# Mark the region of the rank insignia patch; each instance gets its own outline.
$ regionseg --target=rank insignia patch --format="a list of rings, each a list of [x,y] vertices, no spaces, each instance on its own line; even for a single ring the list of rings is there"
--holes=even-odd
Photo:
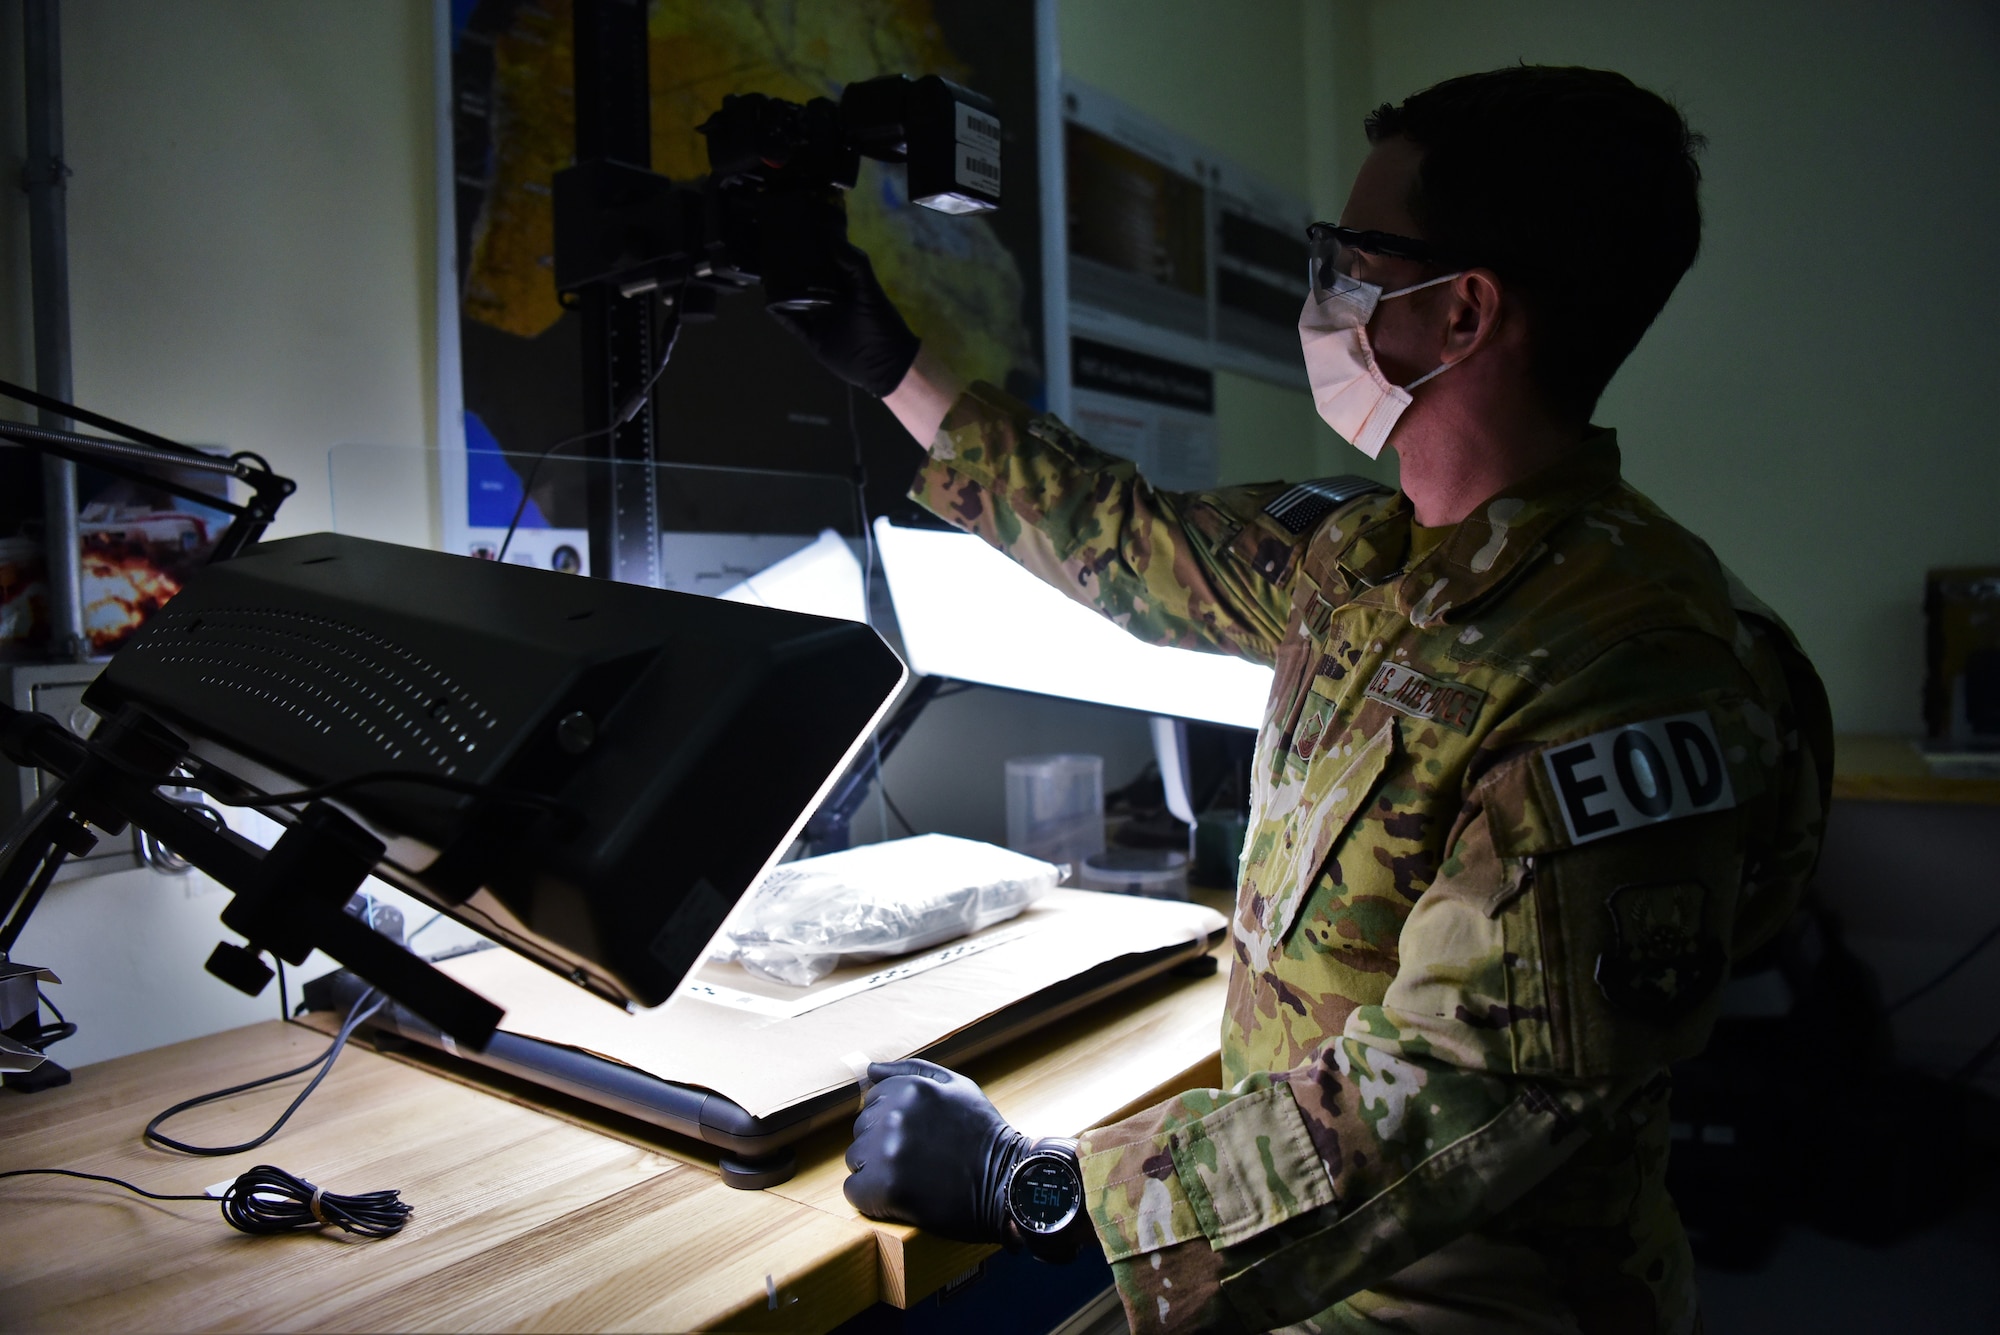
[[[1328,733],[1338,721],[1338,710],[1334,702],[1317,692],[1309,691],[1293,739],[1292,753],[1299,761],[1310,761],[1317,750],[1328,740]]]
[[[1462,734],[1469,733],[1486,698],[1485,693],[1469,686],[1433,678],[1401,664],[1384,662],[1366,689],[1366,695],[1410,716],[1434,722]]]
[[[1611,893],[1605,904],[1612,920],[1613,946],[1598,956],[1593,976],[1609,1003],[1619,1010],[1660,1023],[1675,1021],[1702,1003],[1720,981],[1727,961],[1721,941],[1705,929],[1706,889],[1697,882],[1627,885]]]

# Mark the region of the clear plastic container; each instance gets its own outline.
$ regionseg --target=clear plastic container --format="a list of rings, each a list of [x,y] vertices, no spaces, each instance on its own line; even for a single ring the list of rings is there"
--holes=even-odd
[[[1048,862],[1068,865],[1072,884],[1085,859],[1104,850],[1103,757],[1095,755],[1059,754],[1010,758],[1005,764],[1007,833],[1007,847]]]
[[[1084,861],[1079,879],[1082,888],[1166,899],[1188,899],[1189,859],[1184,853],[1168,849],[1112,848],[1091,856]]]

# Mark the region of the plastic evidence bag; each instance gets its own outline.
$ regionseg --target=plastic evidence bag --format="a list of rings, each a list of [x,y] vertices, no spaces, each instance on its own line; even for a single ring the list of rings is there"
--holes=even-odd
[[[757,975],[804,987],[844,964],[868,961],[929,948],[1012,918],[1061,881],[1064,869],[1024,854],[976,841],[936,833],[862,846],[779,865],[743,899],[715,941],[714,957],[735,961]]]

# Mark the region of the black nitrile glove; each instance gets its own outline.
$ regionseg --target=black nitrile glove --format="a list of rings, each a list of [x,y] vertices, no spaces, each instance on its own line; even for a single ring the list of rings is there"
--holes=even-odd
[[[866,1093],[845,1160],[850,1172],[843,1189],[847,1200],[864,1215],[912,1224],[943,1237],[963,1242],[996,1243],[1006,1241],[1006,1186],[1014,1165],[1029,1150],[1028,1138],[1011,1127],[973,1081],[933,1063],[912,1059],[871,1065],[868,1074],[875,1083]]]
[[[819,362],[843,380],[881,399],[896,389],[916,358],[919,342],[879,284],[866,254],[843,239],[833,245],[831,253],[837,295],[830,305],[808,310],[770,310],[772,318],[804,343]]]

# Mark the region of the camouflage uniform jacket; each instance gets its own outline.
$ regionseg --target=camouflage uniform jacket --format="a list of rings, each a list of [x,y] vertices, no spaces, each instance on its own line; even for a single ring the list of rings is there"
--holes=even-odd
[[[1225,1090],[1190,1092],[1083,1138],[1088,1204],[1135,1330],[1687,1331],[1697,1325],[1690,1252],[1665,1190],[1667,1065],[1704,1045],[1728,964],[1772,935],[1790,911],[1818,853],[1831,759],[1830,726],[1820,683],[1782,626],[1694,538],[1622,481],[1612,432],[1484,505],[1414,561],[1408,500],[1378,491],[1335,507],[1282,484],[1171,494],[990,386],[976,385],[946,417],[912,496],[1144,639],[1274,663],[1276,677],[1259,736],[1221,1045]]]

